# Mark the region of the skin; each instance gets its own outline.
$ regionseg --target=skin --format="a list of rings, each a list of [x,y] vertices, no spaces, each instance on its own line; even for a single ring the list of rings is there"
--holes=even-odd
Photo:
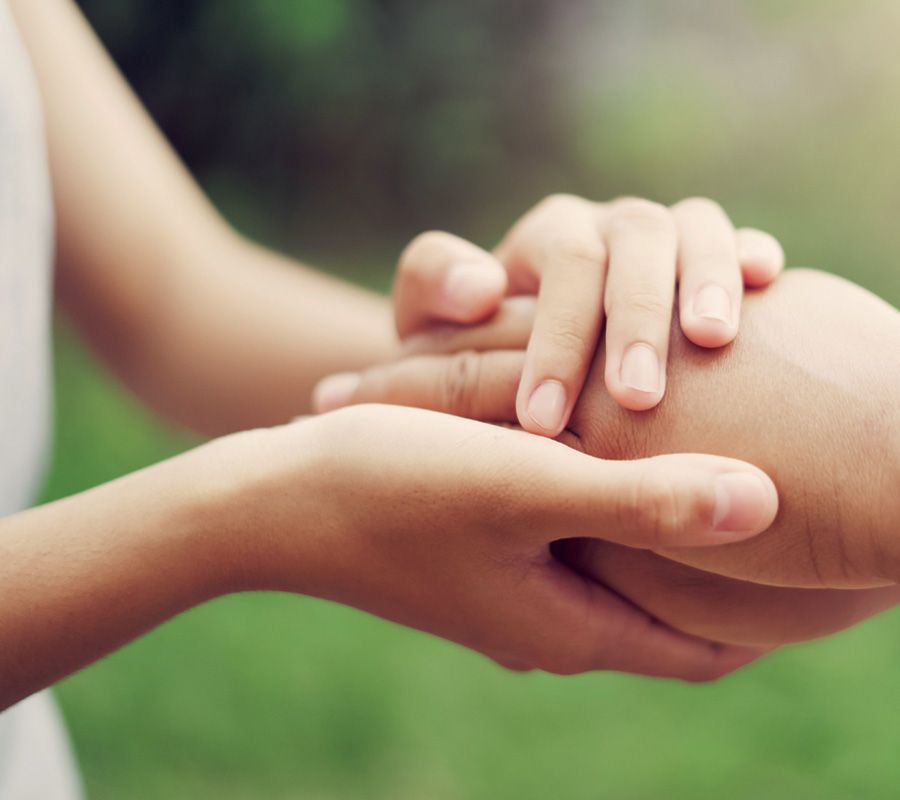
[[[308,409],[310,390],[324,375],[390,359],[399,353],[388,301],[305,269],[240,237],[216,214],[123,82],[73,4],[65,0],[13,0],[11,6],[28,48],[43,98],[58,232],[57,298],[85,338],[138,397],[170,419],[214,436],[249,428],[94,490],[0,520],[0,708],[10,705],[196,604],[235,590],[278,589],[330,598],[461,643],[514,668],[539,668],[562,673],[608,668],[700,681],[721,676],[760,656],[760,650],[727,647],[676,632],[551,556],[549,544],[565,533],[605,537],[637,547],[710,546],[756,534],[772,522],[778,498],[769,478],[749,464],[699,454],[624,462],[596,460],[554,441],[445,415],[389,407],[352,409],[273,428]],[[446,288],[440,279],[417,289],[422,303]],[[402,273],[398,292],[415,277]]]
[[[562,530],[651,548],[674,542],[705,547],[758,532],[771,522],[777,510],[776,492],[763,473],[738,461],[701,456],[614,462],[592,458],[551,440],[434,412],[385,406],[360,406],[279,427],[234,434],[91,491],[0,520],[0,709],[56,681],[185,609],[236,590],[282,590],[338,601],[459,643],[516,669],[537,668],[564,674],[607,668],[700,681],[718,677],[760,656],[759,650],[724,647],[678,634],[551,556],[550,544]],[[718,513],[720,483],[736,479],[754,483],[765,496],[760,503],[732,507],[723,520]],[[673,499],[681,510],[677,517],[657,517],[657,496]],[[385,452],[391,452],[392,481],[383,480]]]
[[[644,554],[626,548],[579,542],[556,545],[560,557],[676,628],[721,641],[773,645],[828,634],[897,603],[900,578],[900,362],[883,355],[900,352],[900,314],[878,298],[846,281],[810,270],[792,270],[770,288],[745,298],[743,332],[731,347],[717,355],[697,348],[684,339],[673,338],[672,385],[665,402],[652,413],[635,414],[619,407],[604,388],[605,355],[599,352],[567,431],[559,439],[591,455],[619,459],[687,449],[749,459],[773,476],[782,499],[774,526],[754,540],[698,552],[667,548]],[[498,420],[515,418],[514,382],[522,363],[522,352],[492,350],[527,341],[533,310],[521,304],[503,309],[494,322],[481,328],[446,329],[416,343],[416,349],[433,351],[400,364],[371,370],[363,375],[354,399],[367,402],[395,401]]]
[[[713,349],[730,343],[737,333],[743,286],[767,286],[783,268],[784,258],[779,244],[769,235],[753,229],[735,230],[722,208],[706,198],[690,198],[670,207],[632,197],[601,204],[562,193],[546,198],[516,222],[492,253],[451,234],[433,231],[418,236],[401,255],[394,297],[398,335],[407,341],[439,322],[462,324],[481,323],[495,314],[504,296],[537,295],[537,306],[517,390],[516,417],[523,429],[539,435],[556,436],[565,428],[587,376],[604,322],[607,330],[602,346],[607,354],[606,387],[620,405],[636,411],[657,406],[665,391],[672,304],[678,276],[681,331],[697,345]],[[320,411],[342,406],[356,387],[357,375],[341,374],[319,386],[315,404]]]
[[[862,288],[823,273],[795,269],[767,291],[747,301],[744,336],[709,369],[705,369],[708,356],[681,341],[675,367],[683,376],[667,404],[652,415],[627,416],[609,404],[596,376],[591,377],[566,442],[594,455],[609,458],[629,458],[683,447],[749,459],[765,468],[778,484],[783,503],[775,525],[755,542],[701,554],[665,551],[669,558],[737,579],[780,586],[814,588],[863,588],[894,584],[900,580],[900,402],[900,361],[883,355],[900,352],[900,313]]]
[[[676,627],[725,641],[770,644],[817,637],[845,627],[900,601],[900,370],[900,362],[881,356],[900,351],[900,313],[857,286],[819,272],[793,271],[759,297],[747,298],[745,333],[714,371],[703,372],[688,344],[674,367],[682,373],[678,389],[654,416],[622,417],[591,379],[567,442],[599,456],[625,458],[682,447],[752,459],[769,471],[778,485],[783,504],[774,525],[752,545],[731,545],[701,555],[672,550],[636,558],[633,551],[580,544],[569,550],[566,559]],[[686,414],[686,408],[703,409],[703,414]]]

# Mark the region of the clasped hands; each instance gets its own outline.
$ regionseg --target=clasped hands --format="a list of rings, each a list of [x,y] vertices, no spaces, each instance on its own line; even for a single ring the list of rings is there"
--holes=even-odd
[[[334,376],[319,385],[315,401],[320,412],[363,402],[408,405],[486,421],[516,423],[524,430],[605,459],[590,465],[596,485],[587,486],[588,463],[564,464],[561,453],[536,436],[466,423],[435,414],[401,418],[410,411],[366,406],[343,420],[364,442],[391,412],[407,453],[427,447],[430,457],[452,461],[465,449],[468,475],[479,479],[464,491],[448,479],[436,508],[417,502],[429,493],[411,486],[406,501],[420,510],[423,530],[437,513],[451,521],[467,503],[474,518],[486,506],[485,527],[532,543],[525,531],[539,524],[540,545],[498,564],[497,554],[468,541],[471,530],[448,524],[442,532],[453,544],[430,538],[416,569],[432,570],[429,558],[448,568],[455,587],[442,597],[440,584],[428,584],[425,603],[412,612],[401,602],[383,615],[467,644],[512,668],[565,672],[610,669],[702,680],[727,673],[780,644],[830,633],[898,602],[895,573],[870,547],[853,551],[845,530],[824,529],[812,545],[808,539],[815,510],[797,508],[795,484],[810,498],[827,490],[805,458],[795,470],[781,465],[798,457],[791,434],[805,447],[807,431],[790,414],[816,386],[801,384],[797,398],[760,384],[761,373],[780,374],[770,361],[780,314],[791,319],[812,282],[827,316],[829,299],[846,311],[847,294],[895,335],[897,314],[850,286],[812,273],[792,272],[749,300],[742,338],[735,343],[744,287],[766,287],[781,271],[784,259],[777,241],[757,230],[734,230],[723,211],[709,200],[693,199],[669,208],[630,198],[603,205],[563,195],[546,200],[519,221],[492,254],[444,232],[426,234],[413,241],[400,260],[394,306],[404,358],[359,374]],[[764,467],[791,490],[772,530],[754,537],[775,519],[775,493],[767,477],[747,464],[704,455],[641,456],[693,450],[734,455]],[[473,563],[480,568],[470,599],[450,609],[451,631],[432,626],[427,606],[450,602],[469,582]],[[785,411],[785,431],[777,430],[778,408],[759,419],[760,403],[774,390]],[[773,354],[787,361],[797,333],[787,329]],[[443,556],[458,545],[461,555],[456,576]],[[511,596],[504,582],[511,572],[519,592]],[[497,472],[508,495],[496,492]],[[667,364],[673,376],[666,400]],[[678,312],[672,328],[677,278]],[[396,477],[389,465],[383,480]]]

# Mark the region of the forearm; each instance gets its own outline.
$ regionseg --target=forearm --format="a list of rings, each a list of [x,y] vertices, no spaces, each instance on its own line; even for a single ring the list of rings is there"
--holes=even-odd
[[[95,660],[174,615],[219,593],[227,582],[224,550],[211,540],[221,534],[210,518],[211,498],[208,481],[198,482],[192,453],[79,495],[0,520],[0,708],[6,707]]]
[[[181,258],[190,259],[190,268],[165,270],[168,283],[152,317],[123,349],[121,337],[95,328],[88,298],[84,307],[70,302],[66,305],[115,373],[146,403],[171,420],[209,436],[281,423],[310,410],[311,391],[319,379],[334,372],[357,369],[395,357],[396,342],[388,299],[302,267],[280,255],[228,233],[210,240],[203,248],[187,245]]]
[[[665,554],[706,570],[740,579],[786,586],[865,587],[897,583],[900,576],[900,492],[900,362],[884,355],[900,352],[900,313],[858,287],[822,273],[790,271],[766,292],[747,296],[741,336],[725,354],[707,354],[676,339],[671,354],[671,381],[666,400],[654,414],[632,415],[617,410],[600,385],[603,364],[596,368],[578,411],[572,442],[600,457],[632,458],[673,451],[713,452],[745,459],[765,470],[776,481],[782,503],[774,526],[754,541],[702,552]]]

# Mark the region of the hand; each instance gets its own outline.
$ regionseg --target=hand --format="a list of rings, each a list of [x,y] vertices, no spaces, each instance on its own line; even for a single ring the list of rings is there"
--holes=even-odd
[[[669,209],[647,201],[628,198],[601,205],[566,194],[545,199],[518,222],[492,254],[447,233],[427,233],[414,240],[401,257],[395,291],[397,331],[416,351],[415,335],[429,330],[437,321],[468,324],[486,320],[496,312],[504,295],[538,294],[538,304],[516,397],[515,418],[529,432],[555,437],[564,429],[581,391],[606,318],[606,387],[619,404],[631,410],[649,409],[658,404],[665,390],[669,333],[676,276],[680,279],[679,300],[681,328],[690,340],[703,347],[720,347],[732,341],[737,333],[743,285],[764,286],[783,268],[783,252],[772,236],[749,228],[735,231],[722,209],[712,201],[697,198],[683,201]],[[358,376],[344,375],[320,386],[315,399],[319,410],[329,410],[351,401]],[[493,341],[491,347],[503,347],[503,341]]]
[[[510,666],[564,673],[609,669],[701,680],[721,675],[759,655],[759,651],[725,648],[674,633],[593,581],[587,580],[551,557],[549,543],[564,536],[600,537],[634,547],[658,547],[665,543],[701,547],[741,539],[764,528],[775,515],[777,500],[772,482],[756,469],[740,462],[708,456],[669,456],[633,462],[609,462],[589,457],[553,441],[450,416],[388,406],[367,406],[348,409],[279,428],[238,435],[217,459],[224,465],[237,465],[240,478],[222,510],[223,529],[232,532],[237,554],[231,583],[243,588],[289,590],[338,601],[465,645]]]
[[[634,415],[619,409],[603,388],[604,362],[599,354],[573,418],[560,440],[603,458],[633,458],[660,452],[690,450],[728,454],[762,466],[776,481],[782,498],[781,512],[770,530],[748,542],[701,550],[665,550],[666,558],[595,542],[575,550],[577,567],[672,626],[721,641],[761,644],[782,643],[831,633],[896,602],[900,568],[896,521],[900,516],[900,455],[897,396],[900,389],[900,364],[882,356],[900,350],[900,313],[858,287],[822,273],[793,269],[768,290],[747,299],[744,318],[747,335],[709,366],[710,356],[674,336],[672,369],[679,388],[654,415]],[[512,406],[521,351],[476,352],[493,340],[523,347],[528,335],[528,309],[505,310],[485,325],[444,332],[421,344],[452,355],[421,356],[364,374],[359,393],[368,401],[418,403],[441,409],[480,412],[489,418]]]

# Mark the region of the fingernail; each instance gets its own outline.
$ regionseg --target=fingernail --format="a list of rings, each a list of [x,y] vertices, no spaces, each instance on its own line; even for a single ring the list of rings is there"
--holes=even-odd
[[[563,416],[566,404],[566,398],[565,389],[559,381],[549,380],[540,384],[533,392],[528,402],[527,413],[532,421],[545,432],[555,435],[560,432],[563,426]]]
[[[446,275],[443,290],[445,299],[452,311],[463,314],[472,313],[479,310],[487,297],[492,298],[502,291],[502,276],[484,264],[472,262],[462,262],[453,266]]]
[[[317,412],[321,413],[336,409],[347,405],[361,382],[361,376],[357,373],[341,373],[323,379],[315,388],[313,395],[313,406]]]
[[[620,368],[620,379],[624,385],[636,390],[649,393],[658,393],[660,382],[660,369],[658,357],[654,349],[649,345],[640,343],[632,345],[625,353]]]
[[[724,288],[715,284],[709,284],[699,289],[694,298],[693,311],[696,316],[706,319],[720,321],[730,325],[732,317],[730,296]]]
[[[756,475],[745,473],[727,473],[716,478],[715,492],[714,531],[744,533],[757,530],[764,518],[769,506],[769,492],[761,480]]]

